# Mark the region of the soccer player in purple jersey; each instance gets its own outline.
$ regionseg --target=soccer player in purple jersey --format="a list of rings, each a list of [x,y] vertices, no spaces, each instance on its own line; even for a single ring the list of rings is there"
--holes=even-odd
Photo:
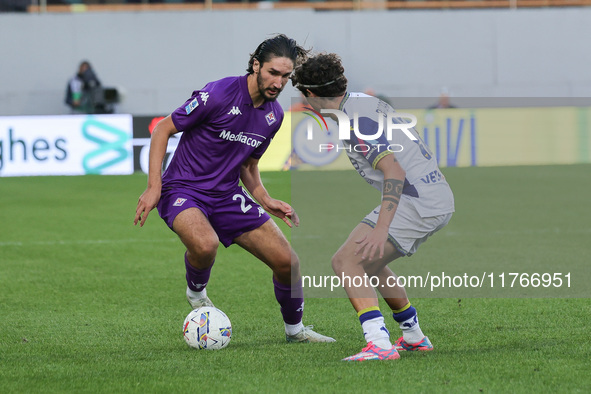
[[[402,331],[402,336],[393,345],[378,304],[377,293],[372,286],[352,286],[345,281],[344,287],[359,318],[367,344],[362,351],[344,359],[344,361],[392,360],[400,357],[398,351],[430,351],[434,348],[420,328],[415,308],[409,303],[404,287],[397,286],[396,277],[387,264],[400,257],[412,255],[422,243],[448,223],[454,210],[453,193],[439,169],[435,158],[412,128],[413,139],[401,132],[392,134],[389,141],[383,133],[378,133],[385,117],[389,117],[395,112],[388,104],[374,97],[361,93],[347,92],[347,81],[340,58],[335,54],[319,54],[309,58],[295,69],[293,81],[317,113],[323,109],[344,112],[349,118],[354,133],[350,134],[350,139],[341,141],[350,160],[360,175],[382,193],[381,203],[358,224],[332,258],[332,267],[339,277],[362,277],[366,275],[378,279],[375,285],[392,311],[392,315]],[[391,152],[385,146],[404,147]],[[364,136],[372,136],[362,140],[356,129]]]
[[[298,216],[289,204],[271,197],[262,183],[257,164],[281,125],[284,115],[276,99],[287,83],[297,62],[306,56],[307,52],[293,40],[281,34],[263,41],[251,56],[246,75],[226,78],[209,83],[200,90],[195,91],[185,103],[157,124],[153,131],[150,144],[148,186],[138,201],[134,223],[143,226],[151,210],[156,207],[164,221],[175,232],[186,247],[185,260],[187,286],[186,294],[191,307],[214,306],[207,295],[206,288],[220,241],[226,248],[234,242],[258,258],[271,268],[276,299],[280,305],[288,342],[333,342],[334,339],[317,333],[302,324],[304,302],[298,258],[285,237],[268,213],[278,216],[290,227],[299,223]],[[169,138],[179,132],[183,132],[174,155],[166,171],[162,175],[162,165]],[[240,179],[250,195],[239,184]]]

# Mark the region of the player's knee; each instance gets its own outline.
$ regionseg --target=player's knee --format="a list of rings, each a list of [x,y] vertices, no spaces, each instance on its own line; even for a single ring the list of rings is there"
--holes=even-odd
[[[338,275],[340,275],[344,270],[344,260],[340,254],[339,251],[332,256],[331,263],[333,271]]]
[[[363,265],[363,262],[351,258],[351,256],[338,250],[333,256],[331,260],[332,270],[338,275],[345,273],[350,269],[354,268],[355,266],[359,264]]]
[[[207,238],[202,238],[197,242],[192,242],[187,248],[191,256],[196,260],[202,262],[210,261],[213,262],[217,253],[219,242],[218,237],[209,237]]]
[[[281,282],[286,283],[290,283],[292,277],[297,276],[293,274],[299,274],[299,260],[295,254],[289,254],[285,254],[277,257],[273,266],[273,271],[275,275]]]

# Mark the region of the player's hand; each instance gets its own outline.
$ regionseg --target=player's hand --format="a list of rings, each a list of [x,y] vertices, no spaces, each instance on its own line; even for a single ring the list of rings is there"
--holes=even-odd
[[[385,245],[387,241],[388,235],[387,229],[385,230],[378,228],[374,228],[367,234],[360,239],[355,241],[358,245],[355,250],[355,256],[362,252],[361,256],[362,260],[373,260],[377,251],[379,259],[383,258]]]
[[[295,211],[290,205],[282,201],[270,198],[272,199],[267,200],[264,206],[266,211],[281,219],[291,228],[295,225],[296,227],[299,226],[299,218]]]
[[[158,203],[160,199],[161,192],[160,188],[147,188],[144,192],[139,198],[136,210],[134,221],[134,225],[140,224],[142,228],[151,210],[155,208]]]

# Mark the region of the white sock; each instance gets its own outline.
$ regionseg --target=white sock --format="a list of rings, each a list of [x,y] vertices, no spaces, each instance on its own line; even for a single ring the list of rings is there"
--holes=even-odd
[[[416,314],[411,318],[407,319],[406,321],[400,322],[400,327],[402,331],[404,341],[410,344],[419,343],[425,336],[421,330],[419,324],[418,319]]]
[[[203,299],[207,297],[207,293],[205,288],[203,288],[203,290],[198,292],[196,291],[191,290],[189,287],[187,287],[186,294],[188,298],[196,300]]]
[[[285,323],[285,330],[286,334],[292,336],[298,333],[303,330],[304,326],[302,322],[300,322],[296,324],[291,324]]]
[[[383,349],[390,349],[392,346],[390,339],[389,333],[385,326],[385,324],[383,316],[381,316],[373,319],[367,320],[361,324],[364,334],[365,338],[368,343],[373,342],[377,346]]]

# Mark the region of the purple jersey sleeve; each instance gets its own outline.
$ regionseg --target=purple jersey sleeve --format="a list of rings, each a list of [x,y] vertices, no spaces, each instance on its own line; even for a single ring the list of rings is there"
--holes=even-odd
[[[216,111],[217,105],[220,101],[220,99],[216,93],[215,85],[209,83],[202,89],[193,92],[191,97],[171,114],[171,118],[177,130],[180,131],[190,130],[196,127],[196,126],[209,120]]]

